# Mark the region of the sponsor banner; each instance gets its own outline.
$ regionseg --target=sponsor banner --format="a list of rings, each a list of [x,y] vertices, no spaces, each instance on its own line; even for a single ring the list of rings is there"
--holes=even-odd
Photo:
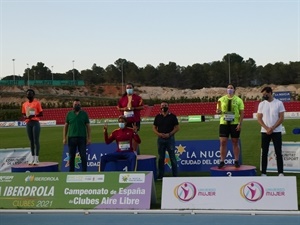
[[[154,122],[154,117],[142,117],[141,120],[143,122]]]
[[[202,116],[200,115],[190,115],[192,116],[188,116],[188,122],[202,122]]]
[[[1,122],[0,120],[0,127],[18,127],[22,126],[20,127],[26,126],[26,125],[25,121],[11,121]],[[41,126],[55,126],[56,124],[56,120],[41,120],[40,123]]]
[[[51,120],[43,121],[45,120],[40,120],[40,125],[43,126],[55,126],[56,124],[56,120]]]
[[[116,150],[116,144],[113,144],[107,145],[104,143],[93,143],[89,145],[87,145],[87,150],[86,148],[87,158],[87,170],[90,171],[99,171],[100,161],[101,156],[105,154],[115,152]],[[64,172],[68,172],[69,170],[69,160],[68,145],[64,145],[61,166],[61,171]],[[75,171],[82,171],[81,158],[78,152],[77,151],[75,158]]]
[[[284,92],[274,92],[274,96],[275,98],[284,102],[291,101],[291,92],[287,91],[282,91]]]
[[[181,210],[190,209],[202,209],[241,210],[298,210],[296,179],[296,176],[286,177],[252,177],[247,177],[167,177],[163,178],[162,193],[162,209],[177,209]]]
[[[285,112],[284,115],[285,118],[300,118],[300,112]]]
[[[17,126],[26,126],[26,122],[24,121],[17,121]]]
[[[220,155],[220,145],[219,140],[200,140],[198,141],[176,141],[175,146],[175,153],[178,165],[178,171],[198,171],[209,172],[211,167],[219,165]],[[88,171],[99,171],[100,159],[102,155],[116,151],[116,144],[114,143],[107,145],[104,143],[94,143],[87,146],[87,167]],[[64,145],[61,166],[61,171],[65,172],[69,171],[69,160],[68,145]],[[234,164],[234,159],[232,146],[230,141],[227,145],[228,152],[226,156],[225,164]],[[81,171],[81,159],[79,153],[77,153],[75,159],[75,171]],[[165,171],[170,173],[171,169],[171,165],[168,154],[166,151],[165,164]],[[242,157],[240,153],[240,163],[242,163]],[[158,150],[154,150],[155,153]]]
[[[282,147],[282,151],[284,166],[284,170],[285,172],[289,172],[300,173],[300,142],[283,142]],[[277,167],[276,156],[274,146],[272,142],[270,144],[268,155],[268,162],[267,171],[272,172],[277,172]]]
[[[176,141],[175,149],[175,153],[177,161],[179,171],[198,171],[209,172],[211,167],[219,165],[220,159],[220,144],[219,140],[198,140],[196,141]],[[234,158],[232,146],[230,140],[227,144],[227,153],[225,163],[230,165],[234,164]],[[166,151],[165,166],[165,171],[171,171],[171,164],[168,153]],[[242,164],[242,156],[240,153],[240,158],[239,160]],[[241,142],[239,142],[240,148],[242,153]]]
[[[11,167],[15,165],[24,163],[28,163],[31,157],[31,153],[30,148],[11,148],[9,149],[0,149],[0,172],[11,172]]]
[[[188,122],[199,122],[212,121],[214,120],[214,116],[212,115],[192,115],[188,116]]]
[[[102,124],[106,123],[109,124],[114,123],[112,124],[118,123],[118,119],[117,118],[111,119],[111,118],[109,119],[90,119],[90,123],[93,124]]]
[[[0,175],[0,208],[9,209],[150,209],[151,200],[153,201],[156,199],[152,172],[138,172],[128,173],[118,172],[96,173],[58,173],[52,172],[46,173],[41,172],[37,173],[12,173],[8,175]]]
[[[3,122],[5,121],[0,121],[0,127],[13,127],[18,126],[18,125],[17,121],[9,121]]]
[[[285,119],[290,118],[300,118],[300,112],[284,112],[284,117]],[[257,119],[257,113],[253,113],[253,118],[256,119]]]

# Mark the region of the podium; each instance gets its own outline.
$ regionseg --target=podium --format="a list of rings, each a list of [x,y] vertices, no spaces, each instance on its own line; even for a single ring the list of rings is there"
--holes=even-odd
[[[137,162],[136,171],[152,171],[154,179],[156,179],[157,174],[156,163],[156,156],[152,155],[137,155]],[[126,164],[126,160],[117,160],[119,161],[115,161],[107,162],[105,167],[105,171],[125,171]]]
[[[11,167],[11,172],[58,172],[58,163],[56,162],[41,162],[37,165],[20,164],[16,165],[15,165]]]
[[[233,165],[226,165],[222,168],[220,170],[217,166],[213,167],[210,168],[210,172],[211,176],[256,176],[256,168],[255,166],[247,165],[242,165],[238,168],[237,168]]]

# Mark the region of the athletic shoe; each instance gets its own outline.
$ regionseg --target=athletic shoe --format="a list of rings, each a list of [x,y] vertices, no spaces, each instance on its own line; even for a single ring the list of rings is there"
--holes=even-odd
[[[39,165],[39,161],[40,160],[36,159],[35,160],[33,163],[33,165]]]
[[[268,175],[266,174],[261,174],[262,177],[266,177]]]
[[[279,173],[278,177],[279,176],[284,176],[284,174],[283,173]]]
[[[234,164],[235,167],[238,168],[240,167],[239,161],[235,161]]]
[[[35,156],[32,156],[28,163],[28,165],[33,165],[35,160]]]
[[[223,168],[225,165],[225,164],[222,160],[218,166],[219,169]]]

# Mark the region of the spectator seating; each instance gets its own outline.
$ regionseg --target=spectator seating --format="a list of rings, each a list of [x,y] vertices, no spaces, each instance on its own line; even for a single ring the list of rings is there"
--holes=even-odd
[[[116,118],[122,114],[118,111],[116,106],[103,106],[101,107],[84,107],[83,110],[84,110],[88,113],[90,118],[94,119],[107,118]]]
[[[300,112],[300,101],[294,101],[290,102],[284,102],[284,105],[287,112]]]
[[[215,115],[216,106],[217,102],[201,102],[199,103],[174,103],[170,104],[170,111],[178,116],[199,115]],[[116,106],[100,106],[98,107],[86,107],[82,108],[89,114],[90,119],[116,118],[122,114],[118,111]],[[56,108],[54,109],[44,109],[44,113],[43,120],[56,120],[58,124],[64,124],[66,115],[71,108]],[[244,101],[245,109],[244,118],[253,118],[253,113],[257,112],[259,101]],[[141,112],[141,117],[155,117],[160,111],[160,104],[156,104],[152,106],[145,105],[143,110]],[[295,101],[291,102],[284,102],[284,105],[287,112],[300,112],[300,101]]]
[[[43,109],[43,115],[42,120],[56,120],[56,123],[59,124],[64,124],[65,122],[65,118],[68,111],[72,109],[68,108],[54,108],[52,109]]]

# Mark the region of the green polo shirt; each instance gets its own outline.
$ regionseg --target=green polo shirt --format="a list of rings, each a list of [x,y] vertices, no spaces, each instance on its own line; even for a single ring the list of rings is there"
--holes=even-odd
[[[87,133],[86,124],[90,124],[88,114],[84,111],[81,110],[76,116],[76,114],[74,110],[68,112],[65,122],[69,124],[68,133],[68,137],[86,137],[87,135]]]

